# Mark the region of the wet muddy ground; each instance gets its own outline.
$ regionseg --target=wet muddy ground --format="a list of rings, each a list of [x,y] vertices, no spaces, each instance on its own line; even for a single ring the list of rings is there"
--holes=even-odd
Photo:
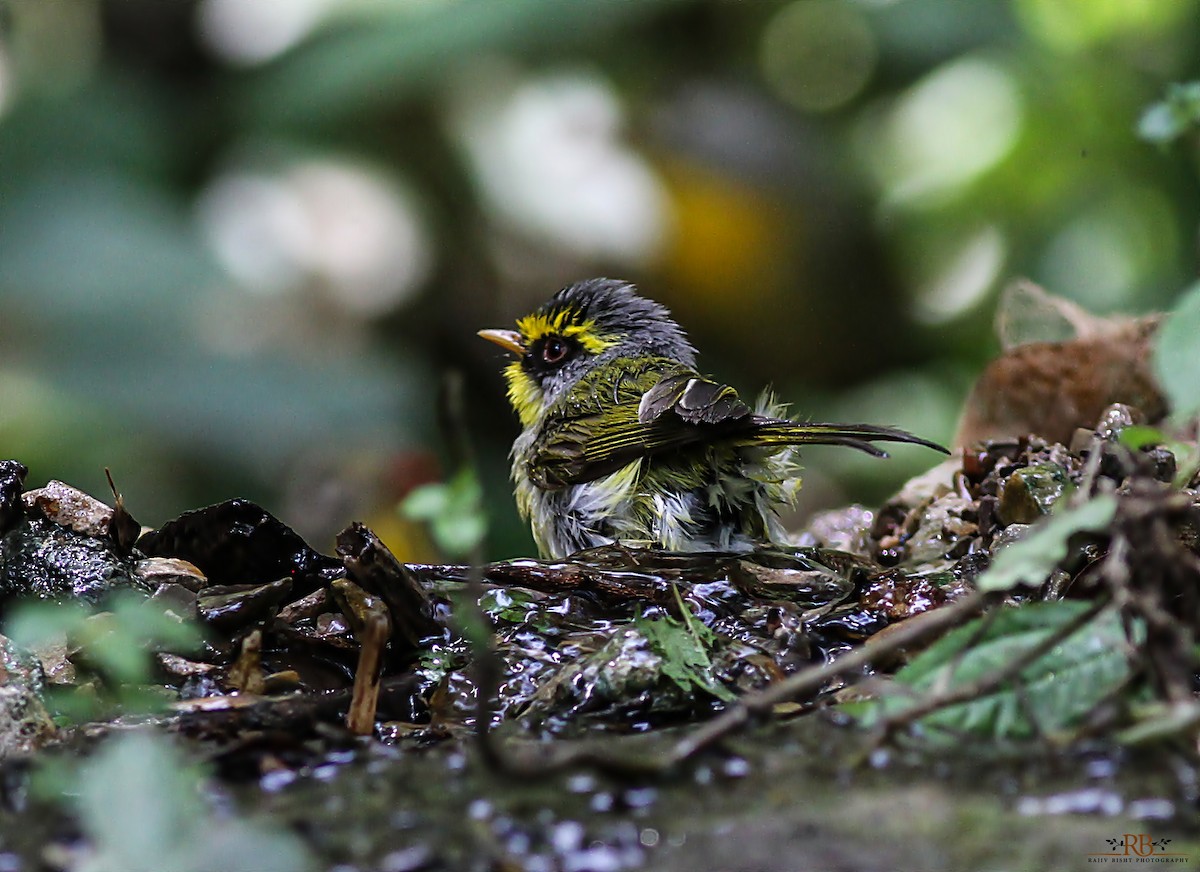
[[[611,547],[556,563],[525,560],[486,565],[401,565],[364,526],[343,532],[336,555],[319,554],[261,507],[239,500],[188,513],[154,531],[141,530],[118,497],[115,509],[61,484],[26,493],[19,463],[0,467],[0,593],[7,621],[32,602],[44,635],[4,641],[0,870],[116,868],[113,849],[141,837],[137,816],[106,832],[104,796],[122,804],[166,775],[134,757],[100,785],[72,771],[129,735],[159,735],[200,767],[184,804],[203,825],[171,824],[159,838],[195,841],[181,869],[218,868],[223,828],[245,821],[285,837],[298,862],[314,869],[684,870],[1059,869],[1102,867],[1136,835],[1150,853],[1200,859],[1196,728],[1197,496],[1167,445],[1121,442],[1132,420],[1118,407],[1075,447],[1033,439],[998,442],[937,467],[877,510],[856,506],[816,517],[794,549],[723,555],[684,555]],[[1103,521],[1065,533],[1039,580],[992,590],[982,579],[999,554],[1046,528],[1049,513],[1068,504],[1110,507]],[[246,836],[234,853],[243,869],[264,869],[274,841]],[[92,606],[60,621],[63,601]],[[959,668],[976,670],[970,681],[945,678]]]

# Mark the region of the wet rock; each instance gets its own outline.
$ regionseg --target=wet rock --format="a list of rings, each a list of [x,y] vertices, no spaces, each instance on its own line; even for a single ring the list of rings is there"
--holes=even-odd
[[[82,534],[69,527],[38,517],[27,518],[0,540],[0,601],[18,597],[52,599],[68,596],[94,604],[114,590],[129,588],[144,590],[146,586],[133,577],[130,564],[117,553],[113,544],[107,539]]]
[[[50,481],[45,487],[27,492],[22,496],[27,512],[84,535],[94,537],[106,537],[113,517],[113,509],[99,500],[71,486],[59,481]]]
[[[528,724],[552,726],[548,722],[553,721],[560,725],[586,714],[600,715],[608,719],[640,718],[693,707],[693,700],[662,674],[663,661],[646,638],[633,627],[623,627],[615,632],[601,647],[576,659],[540,686],[522,717]]]
[[[308,546],[300,536],[265,510],[248,500],[236,499],[186,513],[141,537],[136,545],[146,556],[181,558],[197,566],[212,583],[219,585],[258,584],[283,577],[291,578],[298,593],[305,594],[322,586],[331,579],[345,574],[340,561],[317,552]]]
[[[845,598],[854,588],[853,582],[807,560],[780,555],[771,560],[761,552],[754,560],[739,560],[733,566],[732,578],[739,589],[747,596],[771,601],[786,600],[810,608],[837,602]]]
[[[1108,442],[1116,442],[1124,430],[1136,424],[1141,424],[1145,422],[1146,416],[1139,410],[1131,406],[1120,403],[1114,403],[1104,409],[1099,418],[1095,431],[1097,437]]]
[[[975,500],[950,492],[916,513],[917,526],[905,543],[905,556],[903,565],[925,570],[949,568],[953,561],[965,554],[977,538],[978,530]]]
[[[893,569],[873,577],[860,595],[859,602],[863,608],[873,612],[892,622],[903,620],[942,605],[967,592],[968,586],[949,571],[909,574]]]
[[[6,637],[0,635],[0,761],[12,756],[31,753],[55,735],[56,729],[43,703],[44,674],[37,658],[21,650]]]
[[[1025,467],[1014,471],[1004,482],[1000,489],[998,511],[1002,524],[1030,524],[1049,513],[1052,507],[1062,495],[1068,483],[1067,470],[1057,464],[1045,463]]]
[[[327,589],[321,588],[289,604],[281,609],[278,616],[281,621],[290,624],[306,618],[313,618],[325,611],[328,606],[329,594]]]
[[[158,609],[164,614],[179,622],[195,620],[198,616],[198,599],[196,593],[181,584],[160,584],[150,598],[148,605]]]
[[[993,539],[990,550],[993,555],[1009,545],[1024,538],[1033,529],[1029,524],[1013,523],[998,531]]]
[[[135,562],[133,569],[134,577],[151,589],[167,584],[179,585],[197,593],[208,584],[208,580],[195,565],[185,560],[172,558],[153,557]]]
[[[1177,472],[1177,460],[1173,452],[1162,446],[1157,446],[1145,451],[1146,460],[1149,466],[1151,476],[1157,481],[1168,483],[1173,481]]]
[[[15,460],[0,461],[0,536],[17,524],[24,517],[24,503],[22,499],[23,482],[28,472],[27,466]]]

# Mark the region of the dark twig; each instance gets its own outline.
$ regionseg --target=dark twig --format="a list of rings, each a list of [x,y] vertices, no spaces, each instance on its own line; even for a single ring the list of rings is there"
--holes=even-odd
[[[400,642],[410,649],[419,649],[422,640],[442,632],[442,628],[434,619],[428,594],[370,529],[356,521],[339,534],[336,541],[337,550],[351,578],[364,590],[381,598],[387,604],[393,629]]]
[[[388,611],[382,600],[367,593],[354,583],[344,579],[332,581],[331,589],[343,613],[348,619],[360,645],[358,662],[355,673],[352,698],[346,717],[347,730],[357,735],[369,735],[373,733],[380,688],[384,650],[391,633],[391,623]]]

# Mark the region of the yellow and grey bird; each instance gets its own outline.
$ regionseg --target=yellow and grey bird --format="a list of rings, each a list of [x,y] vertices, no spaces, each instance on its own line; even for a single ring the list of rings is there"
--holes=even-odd
[[[794,500],[800,482],[796,446],[807,444],[843,445],[885,457],[874,441],[913,443],[944,451],[941,446],[901,430],[871,425],[794,422],[766,393],[752,409],[732,387],[707,379],[696,370],[696,352],[665,306],[638,295],[630,283],[598,277],[570,285],[516,324],[517,330],[484,329],[478,334],[518,356],[505,370],[509,398],[523,427],[510,452],[516,500],[543,557],[562,558],[578,550],[615,542],[680,551],[747,549],[760,542],[787,542],[777,511]]]

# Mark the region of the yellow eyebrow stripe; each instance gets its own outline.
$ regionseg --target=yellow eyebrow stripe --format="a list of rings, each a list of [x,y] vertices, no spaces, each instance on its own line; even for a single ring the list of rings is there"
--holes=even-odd
[[[547,335],[557,335],[567,338],[574,338],[588,353],[596,353],[617,344],[617,339],[599,334],[596,330],[596,321],[590,319],[580,324],[567,324],[570,312],[563,310],[550,315],[534,313],[517,320],[517,326],[527,345]]]

